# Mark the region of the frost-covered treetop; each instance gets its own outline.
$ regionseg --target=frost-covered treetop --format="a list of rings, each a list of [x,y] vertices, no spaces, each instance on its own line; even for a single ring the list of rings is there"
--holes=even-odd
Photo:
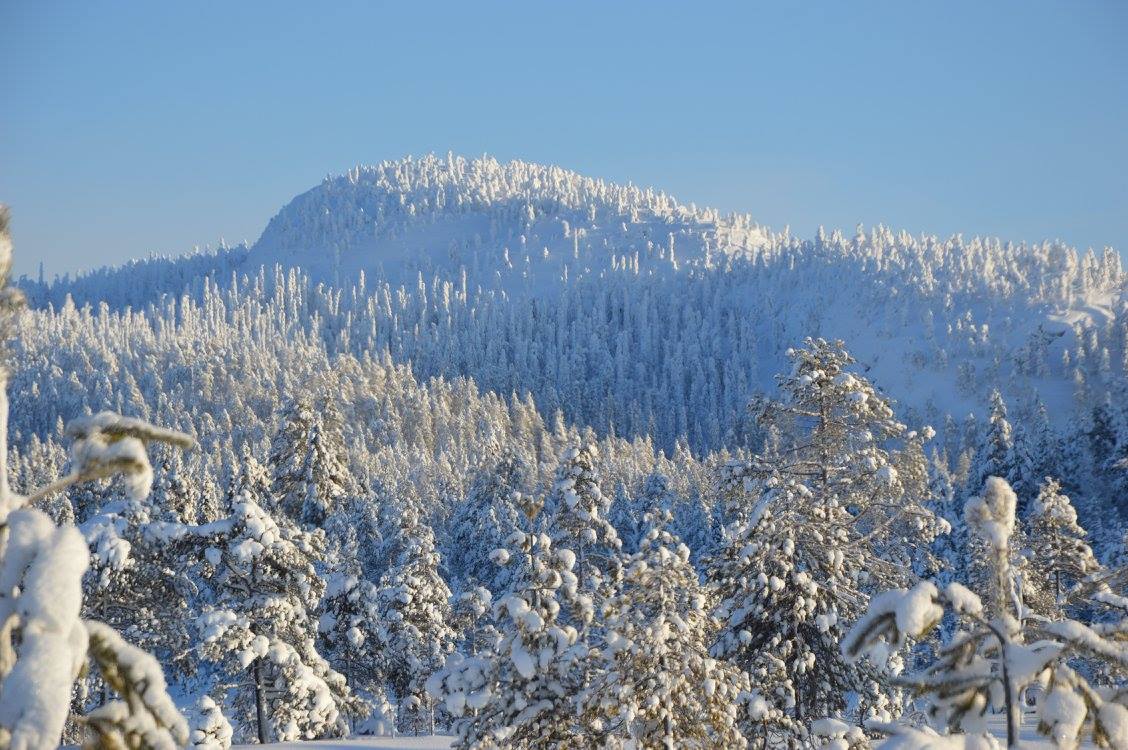
[[[1007,297],[1017,294],[1056,302],[1120,287],[1124,276],[1119,255],[1110,249],[1098,256],[1053,241],[1031,245],[981,237],[915,235],[880,225],[851,232],[822,230],[809,240],[769,230],[745,214],[724,215],[714,209],[682,204],[666,192],[587,177],[560,167],[521,161],[501,162],[491,157],[468,158],[430,155],[353,168],[296,197],[269,222],[250,257],[263,259],[282,250],[336,250],[381,247],[379,255],[367,264],[375,272],[398,240],[412,245],[409,254],[429,256],[428,270],[440,266],[452,278],[470,259],[453,247],[494,249],[489,261],[502,275],[531,255],[534,270],[541,253],[573,256],[572,276],[589,264],[596,273],[617,257],[637,272],[640,264],[629,256],[642,253],[642,270],[689,268],[704,271],[741,258],[768,269],[795,271],[797,266],[848,264],[927,294],[987,293]],[[318,266],[318,259],[305,257],[303,267]],[[477,274],[477,281],[489,283],[489,275]],[[341,267],[355,269],[346,259]]]
[[[1040,490],[1031,507],[1031,514],[1035,517],[1042,517],[1060,524],[1064,527],[1083,533],[1083,529],[1078,528],[1078,517],[1075,509],[1067,496],[1062,493],[1060,482],[1051,478],[1047,480]]]
[[[429,155],[418,159],[409,157],[372,166],[358,166],[341,175],[328,175],[321,185],[299,196],[270,221],[260,243],[302,246],[324,238],[323,232],[355,232],[354,239],[371,237],[373,231],[383,235],[409,221],[425,221],[429,215],[492,212],[503,218],[505,208],[511,209],[508,218],[532,220],[547,213],[582,212],[585,221],[610,214],[629,216],[636,222],[646,219],[675,222],[715,223],[721,220],[717,211],[685,206],[664,192],[590,178],[562,168],[522,161],[503,163],[491,157],[472,158]],[[755,227],[747,216],[727,219],[732,226]]]
[[[1005,549],[1015,525],[1015,514],[1017,503],[1016,495],[1009,485],[1001,478],[992,476],[988,478],[982,495],[970,499],[965,510],[965,519],[969,527],[976,531],[993,549]]]

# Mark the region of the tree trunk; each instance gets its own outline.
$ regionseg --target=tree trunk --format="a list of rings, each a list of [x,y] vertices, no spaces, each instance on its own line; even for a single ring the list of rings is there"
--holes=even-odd
[[[349,686],[356,685],[352,673],[352,662],[351,658],[352,648],[346,645],[345,652],[345,673],[346,681]],[[350,736],[355,733],[355,718],[351,711],[346,713],[347,726]]]
[[[255,694],[256,712],[257,734],[259,743],[264,745],[268,743],[265,697],[261,679],[261,658],[256,658],[253,663],[253,677]]]
[[[1016,703],[1009,667],[1009,642],[1000,638],[1001,672],[1007,716],[1007,744],[1008,750],[1015,750],[1019,749],[1018,736],[1019,719],[1018,712],[1019,707]]]

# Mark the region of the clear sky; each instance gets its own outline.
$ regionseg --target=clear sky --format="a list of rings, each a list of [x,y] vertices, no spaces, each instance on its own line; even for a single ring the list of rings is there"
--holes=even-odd
[[[810,236],[819,224],[845,228],[881,222],[914,232],[988,234],[1016,240],[1061,239],[1080,246],[1128,248],[1128,3],[1118,0],[964,2],[580,3],[170,2],[105,3],[0,0],[0,201],[12,204],[18,271],[32,274],[42,259],[49,275],[217,242],[255,240],[269,218],[291,197],[354,165],[434,151],[553,162],[595,176],[664,188],[684,201],[751,213],[760,223]]]

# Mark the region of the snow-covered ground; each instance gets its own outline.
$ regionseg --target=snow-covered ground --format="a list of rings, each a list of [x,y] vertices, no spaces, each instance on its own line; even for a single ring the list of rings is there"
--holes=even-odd
[[[446,750],[451,747],[452,738],[448,736],[427,736],[409,737],[362,737],[345,740],[325,741],[318,741],[303,743],[286,743],[273,746],[279,748],[300,748],[304,750],[317,750],[321,748],[370,748],[380,750]],[[1035,716],[1026,715],[1021,730],[1022,750],[1052,750],[1052,743],[1037,734]],[[998,716],[991,723],[992,732],[1001,739],[1005,738],[1005,724],[1002,716]],[[1083,743],[1080,747],[1084,750],[1096,747],[1090,743]],[[234,747],[237,748],[254,748],[253,744]]]
[[[363,737],[345,740],[334,740],[314,741],[302,743],[283,743],[271,746],[277,748],[302,748],[302,750],[317,750],[321,748],[372,748],[380,750],[446,750],[451,746],[452,738],[448,736],[401,736],[399,737]],[[238,745],[233,748],[254,748],[256,745]]]

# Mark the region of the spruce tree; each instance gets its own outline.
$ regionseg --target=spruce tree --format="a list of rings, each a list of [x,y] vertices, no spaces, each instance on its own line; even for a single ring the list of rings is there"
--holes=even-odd
[[[432,734],[434,729],[434,717],[425,684],[430,675],[441,667],[445,659],[453,650],[456,634],[452,627],[451,593],[439,572],[440,559],[435,547],[434,534],[410,504],[404,504],[399,530],[400,554],[378,584],[376,607],[377,636],[381,647],[381,661],[386,680],[399,705],[402,723],[413,725],[418,732],[425,717]]]
[[[541,512],[542,523],[555,545],[574,550],[577,556],[577,575],[580,581],[581,590],[590,596],[613,571],[617,564],[621,542],[615,529],[608,520],[612,500],[603,494],[597,468],[598,450],[592,442],[567,448],[561,455],[553,486]]]
[[[1001,393],[995,388],[990,397],[989,420],[973,464],[967,487],[970,495],[977,493],[989,476],[997,476],[1011,481],[1015,480],[1017,471],[1014,441],[1014,433],[1008,418],[1007,408]]]
[[[1087,533],[1078,523],[1077,514],[1068,497],[1062,493],[1060,483],[1048,477],[1040,488],[1031,509],[1028,523],[1027,540],[1031,551],[1030,570],[1049,590],[1055,603],[1059,603],[1067,589],[1100,568],[1086,539]]]
[[[318,630],[320,637],[320,651],[332,667],[344,677],[351,690],[362,700],[345,705],[346,717],[354,728],[358,720],[366,719],[371,707],[382,705],[385,701],[384,687],[383,650],[377,631],[380,616],[377,590],[374,584],[345,569],[332,572],[329,576],[319,609]]]
[[[703,748],[733,748],[745,745],[737,720],[739,706],[749,691],[748,676],[728,663],[712,658],[707,651],[714,629],[706,594],[690,561],[690,550],[666,529],[673,515],[667,510],[654,510],[645,517],[646,529],[637,552],[624,560],[623,581],[603,607],[604,634],[601,647],[592,654],[598,665],[595,678],[579,699],[588,738],[607,738],[606,746],[628,742],[636,748],[698,747]]]
[[[455,719],[456,748],[519,747],[531,750],[588,747],[590,743],[579,730],[576,700],[582,687],[581,665],[589,650],[580,643],[577,628],[563,621],[562,615],[570,610],[582,621],[586,608],[580,607],[575,553],[565,548],[555,548],[547,535],[517,532],[508,541],[514,555],[503,549],[494,556],[497,563],[518,566],[512,590],[493,603],[493,623],[500,635],[491,649],[473,656],[454,654],[428,682],[427,689]]]
[[[292,519],[307,526],[320,526],[338,501],[352,493],[353,482],[348,470],[347,456],[342,431],[342,417],[334,400],[326,395],[315,399],[309,392],[303,390],[290,401],[280,418],[281,425],[272,442],[269,462],[272,472],[272,491],[283,511]]]
[[[898,695],[885,688],[868,669],[858,669],[841,658],[836,646],[846,624],[861,613],[867,594],[891,583],[912,581],[914,560],[931,560],[929,546],[942,525],[922,503],[927,499],[927,471],[921,446],[929,432],[913,433],[895,419],[891,407],[869,382],[852,370],[853,360],[840,343],[808,339],[803,348],[789,353],[794,363],[791,373],[779,380],[782,397],[779,402],[759,401],[754,406],[762,423],[778,426],[785,439],[777,451],[726,467],[719,490],[733,520],[707,570],[718,604],[715,613],[722,625],[712,653],[745,669],[767,705],[756,713],[775,722],[771,730],[795,737],[804,736],[812,720],[844,713],[846,693],[858,695],[858,717],[886,719],[898,711]],[[763,726],[748,725],[745,731],[750,738],[762,733]]]
[[[316,650],[317,625],[314,613],[326,585],[315,569],[325,549],[323,532],[303,532],[285,517],[274,517],[246,487],[233,499],[230,517],[212,527],[218,530],[214,544],[206,550],[207,570],[216,599],[198,619],[202,653],[235,683],[234,709],[242,726],[252,726],[260,743],[339,736],[348,730],[342,712],[355,709],[355,701],[343,677]]]
[[[465,499],[455,507],[450,520],[444,556],[458,589],[471,590],[480,584],[494,594],[501,594],[508,585],[510,569],[494,565],[490,560],[491,553],[503,545],[505,540],[514,530],[522,528],[525,522],[522,513],[523,496],[530,478],[528,468],[515,452],[505,452],[493,466],[485,466],[475,477]]]

